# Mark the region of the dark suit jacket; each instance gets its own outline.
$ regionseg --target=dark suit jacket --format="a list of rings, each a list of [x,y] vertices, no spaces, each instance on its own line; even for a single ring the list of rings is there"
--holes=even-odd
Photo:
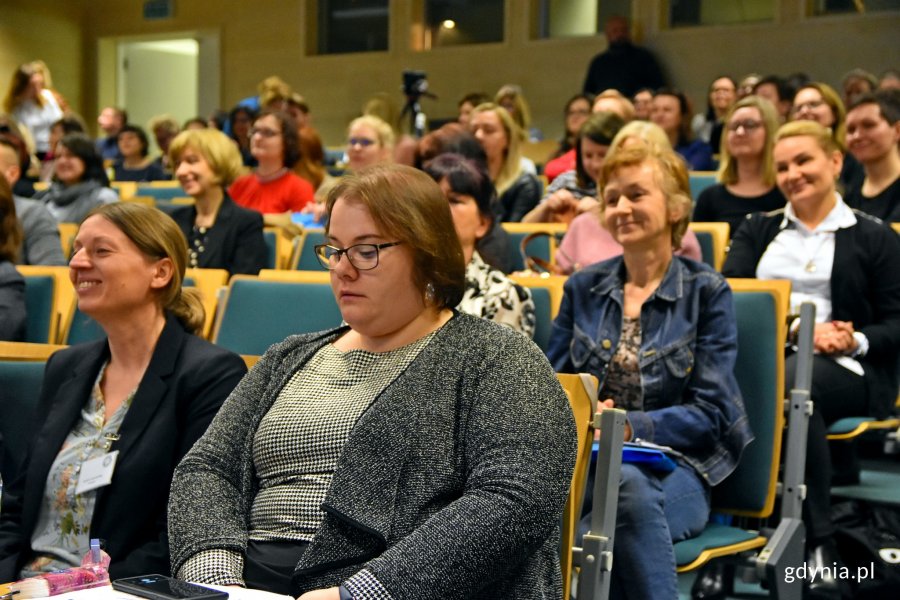
[[[858,360],[864,368],[869,397],[869,411],[872,416],[883,418],[888,414],[896,399],[898,387],[897,362],[900,351],[900,239],[890,228],[877,219],[854,209],[857,221],[855,226],[838,230],[835,235],[835,247],[831,281],[832,319],[852,322],[855,330],[860,331],[868,338],[870,346],[866,356]],[[769,212],[752,214],[736,231],[722,272],[727,277],[756,277],[756,268],[767,247],[778,234],[785,209]]]
[[[205,250],[199,257],[199,267],[225,269],[231,274],[257,274],[259,270],[266,267],[268,254],[263,232],[263,219],[260,213],[239,206],[226,194],[215,220],[215,224],[209,231]],[[178,224],[186,238],[190,239],[196,216],[196,208],[192,206],[184,206],[173,210],[170,214]]]
[[[89,536],[104,539],[112,561],[110,571],[113,578],[150,573],[168,573],[167,504],[170,484],[175,467],[207,427],[220,406],[247,370],[241,357],[188,333],[171,314],[119,431],[120,438],[110,449],[120,451],[111,484],[99,490]],[[0,582],[13,580],[31,555],[30,543],[38,517],[49,469],[88,398],[102,363],[110,357],[106,339],[59,351],[48,360],[36,420],[42,423],[34,438],[23,476],[7,487],[0,524]]]

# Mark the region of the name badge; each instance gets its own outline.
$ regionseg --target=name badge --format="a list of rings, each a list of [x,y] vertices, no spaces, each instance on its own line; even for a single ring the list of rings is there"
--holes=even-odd
[[[118,450],[87,461],[82,464],[77,484],[75,490],[76,494],[81,494],[110,484],[113,474],[118,454]]]

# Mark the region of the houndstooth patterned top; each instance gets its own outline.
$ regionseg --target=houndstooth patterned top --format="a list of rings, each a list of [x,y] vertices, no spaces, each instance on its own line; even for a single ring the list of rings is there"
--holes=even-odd
[[[323,517],[320,506],[324,500],[343,446],[357,420],[386,387],[399,376],[433,337],[434,332],[408,345],[383,353],[354,350],[343,352],[327,343],[291,378],[260,423],[253,442],[253,460],[260,488],[251,506],[249,538],[256,541],[311,541]],[[179,571],[179,577],[189,580],[223,584],[242,584],[243,559],[238,553],[227,550],[210,550],[196,555],[187,561]]]

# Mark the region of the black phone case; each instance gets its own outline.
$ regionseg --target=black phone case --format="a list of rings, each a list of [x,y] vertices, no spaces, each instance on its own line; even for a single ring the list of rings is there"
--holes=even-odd
[[[224,600],[229,597],[228,593],[160,575],[146,575],[120,579],[112,581],[113,589],[153,600]],[[157,577],[174,583],[185,590],[185,594],[179,595],[157,591],[139,583],[148,577]]]

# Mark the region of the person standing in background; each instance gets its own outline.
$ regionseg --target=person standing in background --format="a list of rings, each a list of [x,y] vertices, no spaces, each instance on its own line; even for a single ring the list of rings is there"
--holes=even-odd
[[[595,56],[588,69],[583,88],[585,94],[597,94],[610,88],[618,90],[627,97],[632,97],[642,88],[648,87],[655,90],[666,85],[666,79],[655,57],[649,50],[633,44],[627,19],[615,14],[606,21],[605,30],[608,46],[606,51]]]
[[[19,66],[13,75],[4,102],[3,109],[29,130],[34,140],[36,153],[41,160],[50,151],[49,136],[52,124],[62,117],[63,113],[53,93],[45,87],[45,78],[43,72],[32,63],[27,63]]]

